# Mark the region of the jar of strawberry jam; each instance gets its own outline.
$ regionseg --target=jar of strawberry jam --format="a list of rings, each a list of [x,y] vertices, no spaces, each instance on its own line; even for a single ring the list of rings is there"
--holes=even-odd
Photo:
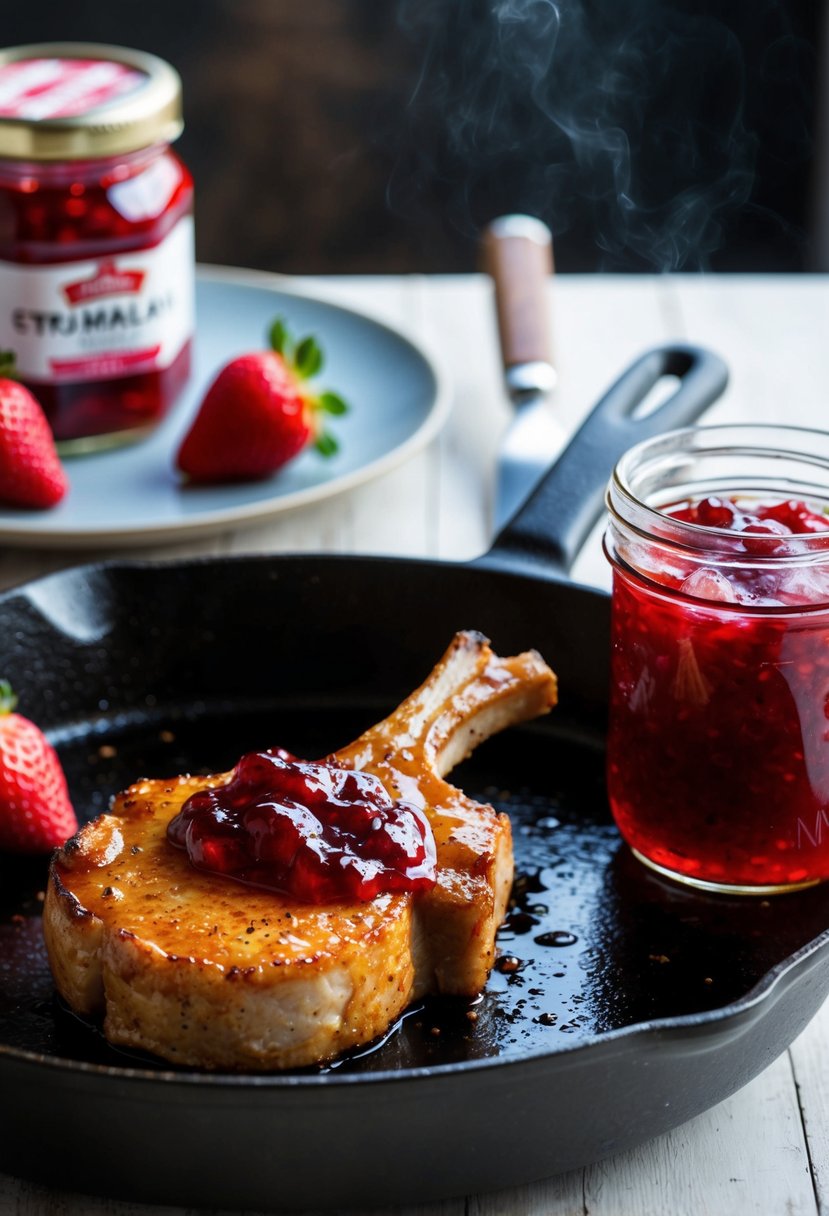
[[[608,491],[609,521],[604,545],[613,567],[611,688],[608,770],[609,799],[618,828],[638,857],[660,873],[696,886],[725,892],[769,894],[804,887],[829,878],[829,434],[794,428],[750,425],[687,429],[652,439],[630,450],[617,465]]]
[[[160,420],[175,400],[189,374],[193,321],[193,187],[190,173],[169,148],[182,129],[180,79],[171,67],[154,56],[117,47],[63,43],[0,50],[0,346],[15,353],[18,376],[37,396],[63,449],[83,450],[137,438]]]

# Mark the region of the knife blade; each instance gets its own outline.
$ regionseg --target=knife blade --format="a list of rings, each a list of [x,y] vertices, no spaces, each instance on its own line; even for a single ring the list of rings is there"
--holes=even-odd
[[[486,268],[493,279],[505,386],[515,411],[499,450],[493,510],[495,528],[498,532],[523,503],[562,448],[566,435],[550,410],[550,400],[557,378],[551,355],[551,323],[547,284],[553,272],[552,237],[546,225],[535,217],[517,214],[498,217],[485,230],[483,244]]]

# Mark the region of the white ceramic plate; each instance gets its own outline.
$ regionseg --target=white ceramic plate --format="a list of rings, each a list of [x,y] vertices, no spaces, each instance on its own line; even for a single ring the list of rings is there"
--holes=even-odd
[[[58,507],[43,513],[0,507],[0,543],[44,547],[134,546],[171,542],[258,521],[350,489],[391,469],[422,447],[436,434],[448,414],[449,394],[435,364],[409,340],[391,328],[350,310],[298,293],[274,276],[210,268],[200,270],[197,285],[197,327],[193,373],[183,396],[170,415],[148,439],[119,449],[66,459],[72,489]],[[266,344],[267,327],[281,314],[299,336],[314,332],[326,353],[326,364],[318,383],[339,392],[352,406],[347,415],[330,420],[341,446],[339,454],[327,460],[308,450],[267,481],[218,486],[184,487],[174,469],[174,457],[207,387],[221,365],[236,355]]]

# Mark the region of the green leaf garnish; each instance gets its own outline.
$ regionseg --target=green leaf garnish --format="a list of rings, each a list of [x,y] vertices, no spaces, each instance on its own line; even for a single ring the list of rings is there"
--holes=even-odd
[[[322,350],[313,336],[308,336],[300,341],[297,346],[293,358],[294,367],[298,375],[304,379],[311,378],[319,372],[324,362]]]
[[[7,379],[17,379],[16,360],[15,352],[10,350],[0,350],[0,377]]]
[[[349,407],[342,397],[335,393],[327,391],[319,396],[318,401],[320,409],[331,415],[341,415],[346,413]]]
[[[281,355],[285,355],[289,353],[291,344],[287,328],[282,318],[277,318],[270,327],[269,334],[269,339],[272,349]]]
[[[339,445],[337,441],[333,436],[326,432],[321,432],[314,441],[314,446],[317,452],[324,457],[328,458],[336,454],[339,450]]]

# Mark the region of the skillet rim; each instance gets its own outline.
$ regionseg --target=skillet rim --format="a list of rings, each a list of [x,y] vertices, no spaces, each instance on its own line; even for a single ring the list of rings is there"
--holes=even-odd
[[[829,948],[829,927],[768,970],[743,996],[716,1009],[650,1020],[591,1035],[577,1042],[565,1042],[552,1049],[533,1049],[521,1055],[483,1057],[471,1060],[366,1073],[339,1073],[336,1069],[321,1074],[241,1073],[137,1068],[118,1065],[104,1065],[26,1050],[0,1043],[0,1066],[6,1061],[45,1067],[58,1072],[130,1082],[141,1082],[230,1091],[311,1090],[445,1079],[464,1073],[519,1066],[560,1058],[569,1061],[585,1052],[626,1047],[640,1039],[669,1037],[675,1042],[703,1042],[744,1022],[750,1026],[762,1018],[797,978],[808,962]],[[557,583],[605,601],[611,598],[603,590],[574,582],[557,569],[509,569],[487,561],[491,553],[467,562],[425,557],[288,551],[276,553],[205,554],[178,558],[110,559],[65,567],[0,591],[0,614],[7,602],[34,587],[63,578],[141,570],[155,571],[241,564],[262,565],[285,562],[344,565],[358,561],[376,565],[480,570],[510,580]]]

